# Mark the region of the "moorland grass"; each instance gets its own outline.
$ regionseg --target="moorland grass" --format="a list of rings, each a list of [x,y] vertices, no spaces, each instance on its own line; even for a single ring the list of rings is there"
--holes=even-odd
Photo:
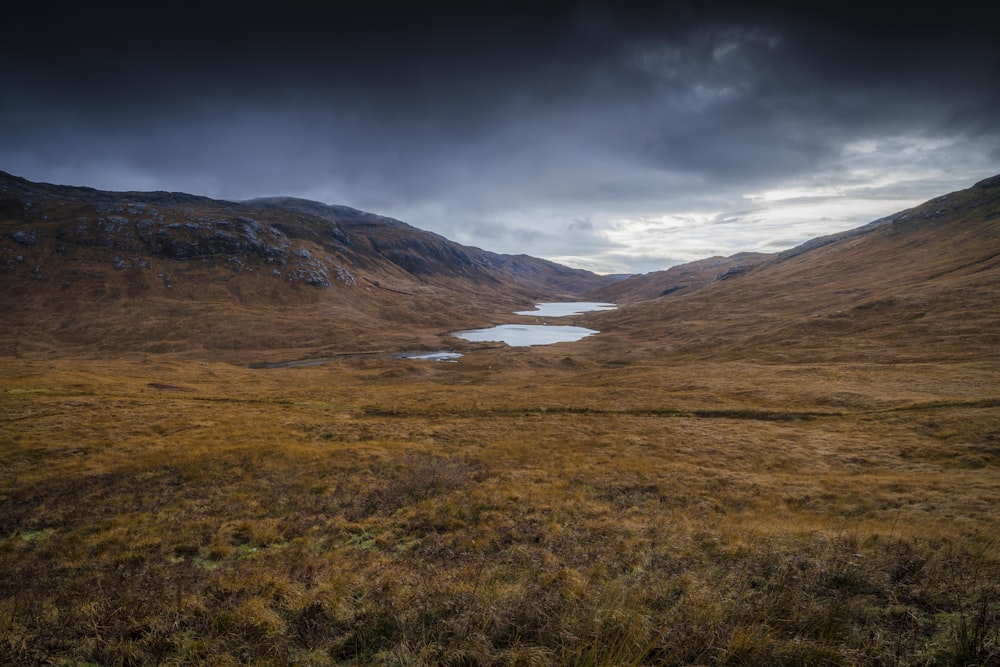
[[[740,364],[634,365],[565,364],[557,355],[500,352],[454,364],[389,360],[356,360],[309,368],[254,370],[232,365],[163,359],[143,362],[3,360],[0,405],[0,663],[28,665],[288,665],[405,664],[498,665],[1000,665],[1000,534],[995,517],[1000,501],[1000,414],[990,368],[964,365],[911,374],[903,368]]]

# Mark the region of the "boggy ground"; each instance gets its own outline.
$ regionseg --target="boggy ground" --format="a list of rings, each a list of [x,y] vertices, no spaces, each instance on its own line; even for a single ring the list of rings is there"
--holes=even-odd
[[[455,363],[355,358],[312,367],[270,369],[158,356],[133,361],[0,359],[0,663],[26,665],[336,665],[340,664],[563,665],[948,665],[1000,665],[1000,526],[1000,408],[996,363],[967,360],[948,364],[788,364],[727,360],[616,362],[587,359],[573,344],[523,350],[484,347]]]

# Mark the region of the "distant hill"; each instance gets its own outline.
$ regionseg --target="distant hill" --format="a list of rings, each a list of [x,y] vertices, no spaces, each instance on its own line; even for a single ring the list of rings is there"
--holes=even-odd
[[[771,255],[762,253],[739,253],[729,257],[713,257],[675,266],[666,270],[631,276],[598,288],[587,295],[588,299],[622,304],[673,295],[677,296],[697,290],[715,280],[723,280],[748,270],[757,264],[771,257]]]
[[[0,353],[89,351],[95,354],[204,351],[208,354],[235,356],[245,350],[353,351],[420,343],[442,329],[464,323],[479,324],[493,313],[524,307],[538,299],[574,298],[614,280],[533,257],[501,255],[462,245],[399,221],[346,207],[284,197],[232,202],[170,192],[106,192],[85,188],[33,183],[0,171],[0,276],[4,284]]]
[[[601,317],[603,335],[591,342],[623,360],[657,355],[752,359],[763,361],[850,361],[897,363],[1000,359],[1000,180],[1000,175],[847,232],[815,239],[787,251],[771,255],[705,260],[600,288],[591,294],[612,296],[612,291],[630,287],[621,297],[635,303]]]

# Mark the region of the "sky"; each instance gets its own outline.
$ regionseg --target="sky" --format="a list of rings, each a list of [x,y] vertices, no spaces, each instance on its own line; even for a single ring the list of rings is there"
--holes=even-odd
[[[714,255],[779,251],[820,235],[851,228],[1000,173],[1000,8],[964,3],[567,2],[502,1],[337,3],[216,3],[207,1],[157,4],[32,3],[6,9],[0,55],[0,170],[36,181],[118,190],[177,190],[229,200],[284,195],[346,205],[399,219],[467,245],[510,254],[526,253],[603,273],[647,272]]]

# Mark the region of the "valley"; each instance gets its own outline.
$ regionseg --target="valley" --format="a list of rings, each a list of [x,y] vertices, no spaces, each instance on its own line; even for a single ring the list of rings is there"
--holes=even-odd
[[[185,199],[186,195],[83,192],[7,179],[0,209],[0,281],[0,663],[31,665],[775,665],[992,665],[1000,662],[1000,528],[1000,177],[854,230],[782,253],[724,258],[617,281],[528,258],[491,255],[370,215],[294,199],[239,204]],[[547,320],[600,331],[573,343],[525,347],[457,340],[449,332],[507,322],[539,301],[615,301],[619,308]],[[397,356],[411,350],[461,352],[451,363]],[[144,215],[154,202],[159,214],[142,237]],[[128,220],[109,230],[111,214]]]

